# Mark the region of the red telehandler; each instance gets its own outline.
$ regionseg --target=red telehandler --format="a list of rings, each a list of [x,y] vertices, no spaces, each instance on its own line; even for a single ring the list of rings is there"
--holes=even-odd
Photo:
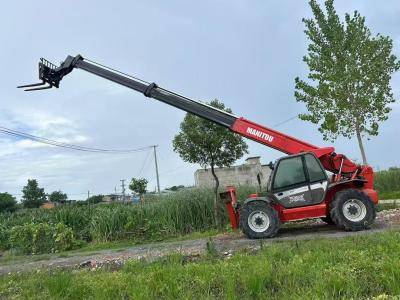
[[[39,63],[39,76],[41,83],[19,86],[27,91],[32,91],[46,89],[54,87],[58,88],[61,80],[75,68],[80,69],[104,78],[142,93],[147,97],[153,98],[223,126],[240,135],[285,153],[287,155],[270,164],[272,170],[267,186],[267,195],[263,197],[254,194],[244,201],[237,202],[234,187],[228,187],[226,192],[221,194],[221,198],[225,201],[229,215],[232,227],[239,228],[250,238],[268,238],[276,235],[282,222],[313,218],[321,218],[326,222],[347,230],[356,231],[366,229],[373,223],[376,216],[377,193],[373,188],[374,173],[371,167],[355,164],[344,155],[335,153],[334,147],[327,147],[321,148],[261,125],[159,87],[157,84],[144,81],[78,56],[68,56],[59,67],[42,58]]]

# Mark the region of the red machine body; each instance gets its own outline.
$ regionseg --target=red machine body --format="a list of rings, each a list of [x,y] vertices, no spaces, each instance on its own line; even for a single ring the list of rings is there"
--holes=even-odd
[[[345,189],[356,188],[360,189],[370,197],[374,204],[378,204],[378,197],[377,193],[373,188],[374,173],[370,166],[357,165],[342,154],[336,154],[334,147],[328,147],[320,148],[311,144],[280,132],[263,126],[243,118],[238,118],[232,127],[233,131],[243,136],[290,155],[306,152],[312,152],[318,158],[325,169],[333,174],[330,180],[330,187],[326,194],[325,199],[321,204],[292,208],[287,208],[277,203],[273,203],[272,205],[278,213],[279,219],[283,222],[298,220],[302,219],[323,217],[329,215],[329,205],[333,199],[333,196],[338,192]],[[231,186],[226,189],[232,197],[232,201],[226,203],[232,228],[239,228],[239,210],[234,210],[237,202],[235,188]],[[353,181],[357,178],[363,178],[364,180],[362,187],[355,185]],[[253,198],[256,196],[252,195],[248,198]]]

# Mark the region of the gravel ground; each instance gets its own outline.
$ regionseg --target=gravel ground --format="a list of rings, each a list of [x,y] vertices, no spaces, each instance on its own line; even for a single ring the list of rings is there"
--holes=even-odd
[[[68,268],[88,268],[92,269],[105,268],[112,270],[120,268],[127,260],[146,260],[151,261],[170,254],[179,253],[183,255],[189,260],[196,260],[211,247],[218,254],[222,256],[229,257],[236,251],[244,250],[257,251],[260,247],[267,246],[278,241],[301,240],[305,240],[327,238],[339,238],[357,235],[361,235],[384,231],[393,228],[400,228],[400,209],[394,209],[378,212],[376,222],[370,230],[357,232],[347,232],[339,230],[334,226],[326,224],[318,219],[287,223],[282,227],[277,237],[271,239],[259,240],[250,240],[246,238],[240,233],[231,233],[223,234],[207,239],[190,240],[175,242],[167,242],[130,247],[124,250],[103,250],[91,255],[56,258],[48,260],[10,263],[0,267],[0,275],[14,272],[29,271],[35,270],[43,268],[47,269]]]

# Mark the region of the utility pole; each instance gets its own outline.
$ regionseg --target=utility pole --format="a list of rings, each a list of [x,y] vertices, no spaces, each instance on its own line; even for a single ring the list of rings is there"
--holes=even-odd
[[[158,193],[160,194],[161,193],[160,190],[159,174],[158,169],[158,165],[157,158],[156,149],[157,145],[155,145],[153,146],[154,150],[154,153],[155,167],[156,172],[157,184]]]
[[[127,180],[123,179],[119,181],[121,181],[122,192],[123,200],[124,202],[125,200],[125,181]]]

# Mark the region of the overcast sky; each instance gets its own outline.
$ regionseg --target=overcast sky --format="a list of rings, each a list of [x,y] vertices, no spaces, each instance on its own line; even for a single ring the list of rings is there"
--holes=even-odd
[[[57,64],[68,55],[78,54],[136,76],[192,98],[204,101],[219,98],[238,115],[267,126],[274,126],[304,111],[306,106],[294,100],[294,78],[308,73],[301,57],[306,54],[307,43],[301,19],[311,14],[307,1],[282,0],[278,1],[210,1],[69,1],[64,3],[44,0],[40,1],[3,1],[0,13],[1,62],[0,77],[0,126],[82,146],[121,149],[159,144],[158,150],[161,188],[182,184],[191,186],[194,182],[193,172],[200,166],[184,163],[172,149],[172,141],[184,116],[183,112],[80,70],[76,70],[62,81],[61,88],[29,93],[16,89],[16,85],[37,82],[37,59],[44,57]],[[47,193],[59,189],[68,193],[70,199],[84,198],[89,189],[92,193],[111,193],[116,188],[120,191],[120,180],[144,175],[149,181],[149,189],[154,190],[156,183],[152,155],[147,152],[114,155],[77,152],[14,138],[0,133],[0,192],[10,192],[18,197],[28,178],[36,178]],[[391,36],[394,40],[396,56],[400,57],[400,2],[396,0],[374,1],[360,1],[336,0],[336,6],[340,15],[358,9],[373,32]],[[365,142],[367,157],[374,167],[380,169],[399,165],[400,103],[395,103],[388,121],[381,125],[380,135]],[[283,132],[320,146],[332,144],[323,141],[315,125],[294,119],[275,128]],[[248,140],[250,156],[261,156],[263,164],[278,158],[283,154]],[[360,161],[359,149],[355,139],[339,138],[334,144],[337,151]],[[396,97],[400,96],[400,75],[396,74],[391,81]]]

